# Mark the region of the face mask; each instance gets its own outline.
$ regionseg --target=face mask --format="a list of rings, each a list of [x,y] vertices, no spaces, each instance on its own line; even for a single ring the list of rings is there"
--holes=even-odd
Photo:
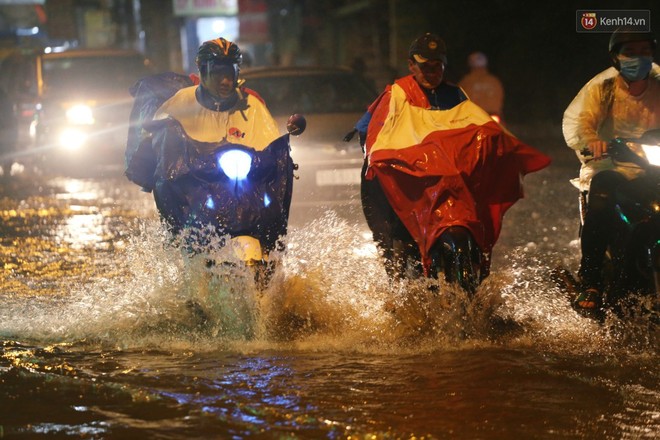
[[[646,78],[650,71],[651,71],[653,58],[649,56],[639,56],[627,57],[619,54],[618,58],[620,65],[620,72],[623,77],[629,81],[637,81]]]

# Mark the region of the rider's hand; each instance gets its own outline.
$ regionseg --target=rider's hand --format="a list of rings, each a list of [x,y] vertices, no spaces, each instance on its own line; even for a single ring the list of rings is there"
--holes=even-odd
[[[599,140],[600,141],[593,141],[588,144],[588,148],[592,155],[594,160],[598,160],[602,159],[607,152],[607,142]]]

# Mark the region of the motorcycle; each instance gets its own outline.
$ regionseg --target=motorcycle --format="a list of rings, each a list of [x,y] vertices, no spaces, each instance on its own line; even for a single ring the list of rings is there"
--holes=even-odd
[[[178,122],[172,119],[146,124],[145,129],[151,132],[154,145],[160,145],[161,151],[154,190],[154,196],[159,213],[173,232],[183,239],[185,253],[192,256],[201,255],[206,263],[207,286],[195,288],[194,297],[185,303],[199,329],[220,328],[225,334],[252,337],[255,333],[255,292],[263,292],[269,284],[279,260],[270,258],[272,251],[284,249],[280,239],[286,235],[293,187],[295,165],[290,156],[289,136],[301,134],[306,124],[303,116],[295,115],[290,118],[287,128],[289,133],[275,140],[263,150],[258,151],[240,144],[230,143],[202,146],[186,136]],[[253,278],[255,290],[244,288],[251,284],[249,278]],[[185,156],[179,155],[183,144]],[[231,252],[221,251],[228,246]]]
[[[618,190],[614,195],[617,215],[616,230],[610,235],[611,239],[606,252],[606,262],[604,266],[604,288],[603,309],[592,313],[584,312],[587,316],[603,321],[606,311],[610,310],[623,319],[638,299],[650,298],[653,303],[646,309],[657,314],[660,310],[660,130],[654,130],[646,133],[639,139],[614,138],[608,145],[607,154],[614,162],[633,163],[644,169],[644,175],[633,181],[631,188]],[[563,291],[573,297],[579,291],[579,282],[566,268],[558,267],[553,272],[553,277]],[[580,192],[581,225],[583,222],[588,193]],[[581,151],[582,155],[588,156],[590,151]]]
[[[293,185],[295,165],[290,156],[289,136],[302,134],[306,124],[302,115],[292,115],[287,126],[288,132],[260,151],[235,143],[219,143],[215,145],[198,142],[188,137],[179,123],[172,119],[149,122],[144,128],[151,133],[153,145],[160,145],[159,161],[156,173],[159,177],[155,182],[154,196],[159,213],[175,234],[185,233],[188,245],[195,252],[206,251],[216,237],[221,239],[219,246],[230,244],[237,259],[249,266],[260,266],[267,270],[270,266],[267,256],[278,247],[280,237],[286,235]],[[222,242],[223,237],[229,237],[229,243]],[[180,152],[183,145],[185,153],[182,157]]]
[[[481,282],[489,273],[489,256],[483,253],[472,232],[464,225],[456,225],[447,227],[432,244],[428,253],[428,263],[426,267],[422,264],[421,251],[415,240],[390,204],[378,181],[365,179],[367,164],[366,160],[362,173],[361,196],[363,212],[370,228],[383,253],[385,268],[391,279],[417,278],[425,276],[437,279],[444,274],[445,282],[458,284],[466,293],[473,294]]]
[[[256,276],[266,283],[272,266],[268,257],[271,252],[278,249],[280,237],[286,235],[293,186],[294,172],[297,168],[290,155],[289,137],[301,135],[306,127],[305,117],[297,114],[291,116],[287,124],[288,133],[276,139],[261,150],[225,141],[214,143],[196,141],[188,136],[179,122],[171,118],[152,120],[153,116],[160,105],[182,88],[193,84],[187,77],[169,72],[140,80],[131,91],[136,100],[132,111],[126,154],[126,176],[142,187],[144,191],[153,192],[157,210],[173,236],[182,236],[187,249],[191,254],[199,253],[212,254],[212,247],[230,245],[237,260],[255,268]],[[208,264],[213,265],[219,262],[209,259]]]
[[[521,179],[525,174],[542,169],[550,163],[549,158],[516,138],[498,124],[484,111],[470,101],[466,101],[449,110],[431,110],[405,105],[396,119],[386,120],[375,141],[367,144],[366,157],[362,175],[361,195],[364,215],[384,258],[387,271],[391,278],[444,277],[446,282],[456,284],[471,296],[489,274],[491,251],[499,235],[504,213],[523,195]]]

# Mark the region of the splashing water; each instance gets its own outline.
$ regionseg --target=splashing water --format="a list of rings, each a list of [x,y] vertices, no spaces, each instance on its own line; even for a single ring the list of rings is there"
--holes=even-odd
[[[228,248],[216,245],[212,256],[201,254],[191,256],[172,243],[157,221],[146,221],[117,259],[129,275],[100,279],[52,297],[8,296],[0,316],[0,335],[49,341],[94,341],[120,347],[162,346],[187,347],[193,342],[197,350],[201,347],[262,348],[282,344],[308,350],[316,348],[369,351],[434,350],[442,347],[497,343],[543,346],[550,350],[586,352],[603,352],[627,337],[612,334],[613,325],[601,326],[576,314],[566,299],[548,279],[548,268],[525,249],[517,249],[510,255],[508,267],[489,275],[471,302],[463,291],[440,280],[427,279],[392,282],[387,277],[376,248],[358,227],[329,212],[322,217],[290,232],[285,241],[286,252],[270,255],[278,263],[269,285],[263,290],[256,285],[252,269],[241,264]],[[644,347],[657,343],[657,333],[646,333]],[[207,265],[209,258],[229,264]]]

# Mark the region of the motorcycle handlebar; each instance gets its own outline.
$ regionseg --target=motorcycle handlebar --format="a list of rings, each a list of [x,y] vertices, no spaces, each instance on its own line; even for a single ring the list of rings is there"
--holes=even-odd
[[[605,158],[611,158],[616,161],[634,163],[643,168],[647,168],[649,164],[646,160],[631,150],[627,144],[629,142],[634,142],[639,143],[642,139],[636,139],[614,138],[608,144],[607,151],[600,157]],[[592,151],[587,148],[580,149],[580,154],[586,158],[588,158],[587,161],[594,160]]]

